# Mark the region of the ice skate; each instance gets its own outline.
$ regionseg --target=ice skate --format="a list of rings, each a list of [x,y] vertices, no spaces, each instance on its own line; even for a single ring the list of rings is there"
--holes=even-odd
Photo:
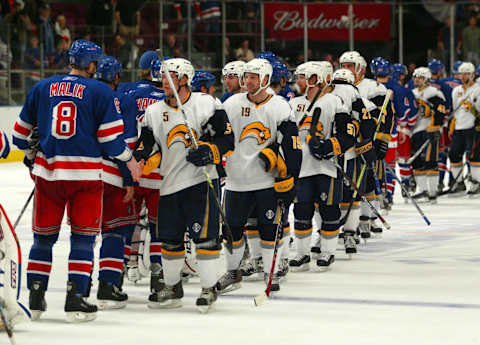
[[[148,307],[152,309],[167,309],[178,308],[182,306],[182,299],[184,295],[181,279],[178,283],[173,286],[169,286],[165,285],[162,289],[151,294],[148,299],[149,300]]]
[[[64,310],[66,313],[66,319],[68,323],[86,322],[94,320],[96,317],[97,310],[97,306],[92,304],[88,303],[82,294],[78,292],[76,287],[76,283],[72,281],[67,281],[67,293],[65,305]]]

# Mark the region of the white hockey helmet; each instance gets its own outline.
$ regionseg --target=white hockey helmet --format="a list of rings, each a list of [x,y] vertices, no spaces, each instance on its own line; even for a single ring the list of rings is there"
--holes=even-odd
[[[263,89],[265,89],[269,87],[273,71],[272,65],[265,59],[258,58],[254,58],[245,64],[244,67],[242,77],[247,73],[258,74],[260,82],[260,86],[258,90],[255,94],[256,95]],[[262,86],[265,76],[268,76],[267,84]]]
[[[366,67],[366,62],[364,58],[356,51],[349,51],[345,52],[341,55],[339,61],[341,66],[344,63],[353,63],[355,66],[355,73],[358,73],[362,68]]]
[[[355,82],[355,78],[353,74],[349,69],[341,68],[342,69],[337,69],[333,74],[333,80],[338,80],[345,81],[351,84],[352,84]]]
[[[330,70],[327,65],[323,62],[319,61],[309,61],[304,64],[303,69],[304,70],[302,74],[304,74],[307,82],[307,88],[313,87],[321,83],[328,82],[330,78],[328,78],[329,74],[331,77]],[[317,75],[317,80],[315,84],[309,84],[308,81],[313,75]]]
[[[475,66],[470,62],[464,62],[459,66],[458,71],[458,73],[461,74],[465,73],[466,74],[474,74],[475,72]]]
[[[426,81],[430,80],[432,77],[431,71],[426,67],[419,67],[414,70],[413,75],[414,78],[419,77],[423,77],[425,80]]]
[[[333,75],[334,71],[332,64],[328,61],[320,61],[320,63],[323,67],[325,70],[324,80],[329,84],[330,84],[333,79]]]
[[[238,78],[242,78],[245,62],[243,61],[237,60],[239,61],[233,61],[228,63],[223,67],[222,72],[222,76],[224,77],[230,74],[236,75]]]
[[[162,65],[162,72],[166,72],[166,71],[178,73],[177,74],[179,80],[184,76],[186,76],[188,80],[187,81],[189,88],[193,79],[195,70],[191,62],[185,59],[181,58],[173,58],[164,61]]]
[[[303,63],[299,65],[298,65],[296,69],[295,70],[294,74],[295,76],[302,75],[302,74],[305,75],[305,68],[307,64],[308,63]]]

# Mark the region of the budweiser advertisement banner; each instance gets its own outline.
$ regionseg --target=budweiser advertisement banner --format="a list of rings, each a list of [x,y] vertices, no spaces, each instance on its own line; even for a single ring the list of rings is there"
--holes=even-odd
[[[308,23],[308,38],[311,40],[327,41],[332,40],[349,40],[348,4],[331,4],[307,3]],[[267,37],[275,39],[292,40],[302,39],[304,34],[304,4],[300,3],[267,2],[264,6],[265,20],[265,26]],[[353,21],[354,29],[354,39],[365,41],[386,41],[390,39],[390,5],[386,4],[354,4],[353,9],[354,17]]]

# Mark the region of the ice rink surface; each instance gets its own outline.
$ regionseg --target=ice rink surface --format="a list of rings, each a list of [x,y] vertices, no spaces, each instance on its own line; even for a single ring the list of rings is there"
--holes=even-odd
[[[69,229],[64,226],[59,240],[54,248],[53,268],[46,298],[48,306],[40,321],[20,324],[14,329],[17,345],[80,345],[169,344],[276,345],[286,344],[363,345],[417,345],[480,344],[480,199],[441,197],[437,205],[420,205],[433,223],[429,229],[411,204],[404,204],[397,187],[394,209],[386,216],[392,227],[391,231],[384,230],[383,239],[370,241],[359,246],[359,253],[351,260],[347,260],[342,245],[337,250],[336,261],[332,269],[326,273],[306,272],[289,274],[279,293],[260,307],[254,307],[253,297],[265,288],[263,282],[244,282],[241,289],[218,299],[214,310],[205,315],[199,314],[194,305],[200,290],[198,279],[193,279],[186,285],[182,308],[171,310],[151,310],[147,308],[149,282],[146,278],[137,286],[126,281],[125,288],[130,297],[126,309],[114,311],[99,311],[95,321],[83,324],[66,324],[63,309],[66,286]],[[26,168],[20,163],[0,164],[0,202],[14,223],[33,186]],[[28,292],[26,288],[26,264],[32,240],[31,203],[17,229],[23,253],[22,302],[28,306]],[[6,333],[0,333],[0,344],[8,344]],[[224,271],[223,264],[219,268],[219,275]],[[92,295],[96,295],[96,279]]]

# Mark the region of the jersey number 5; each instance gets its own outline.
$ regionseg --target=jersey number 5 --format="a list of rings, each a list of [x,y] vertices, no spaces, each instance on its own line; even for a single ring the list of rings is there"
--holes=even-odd
[[[76,104],[70,101],[62,101],[53,108],[52,119],[53,122],[51,131],[53,136],[58,139],[65,140],[70,138],[75,135],[76,131],[76,126],[77,108]]]

